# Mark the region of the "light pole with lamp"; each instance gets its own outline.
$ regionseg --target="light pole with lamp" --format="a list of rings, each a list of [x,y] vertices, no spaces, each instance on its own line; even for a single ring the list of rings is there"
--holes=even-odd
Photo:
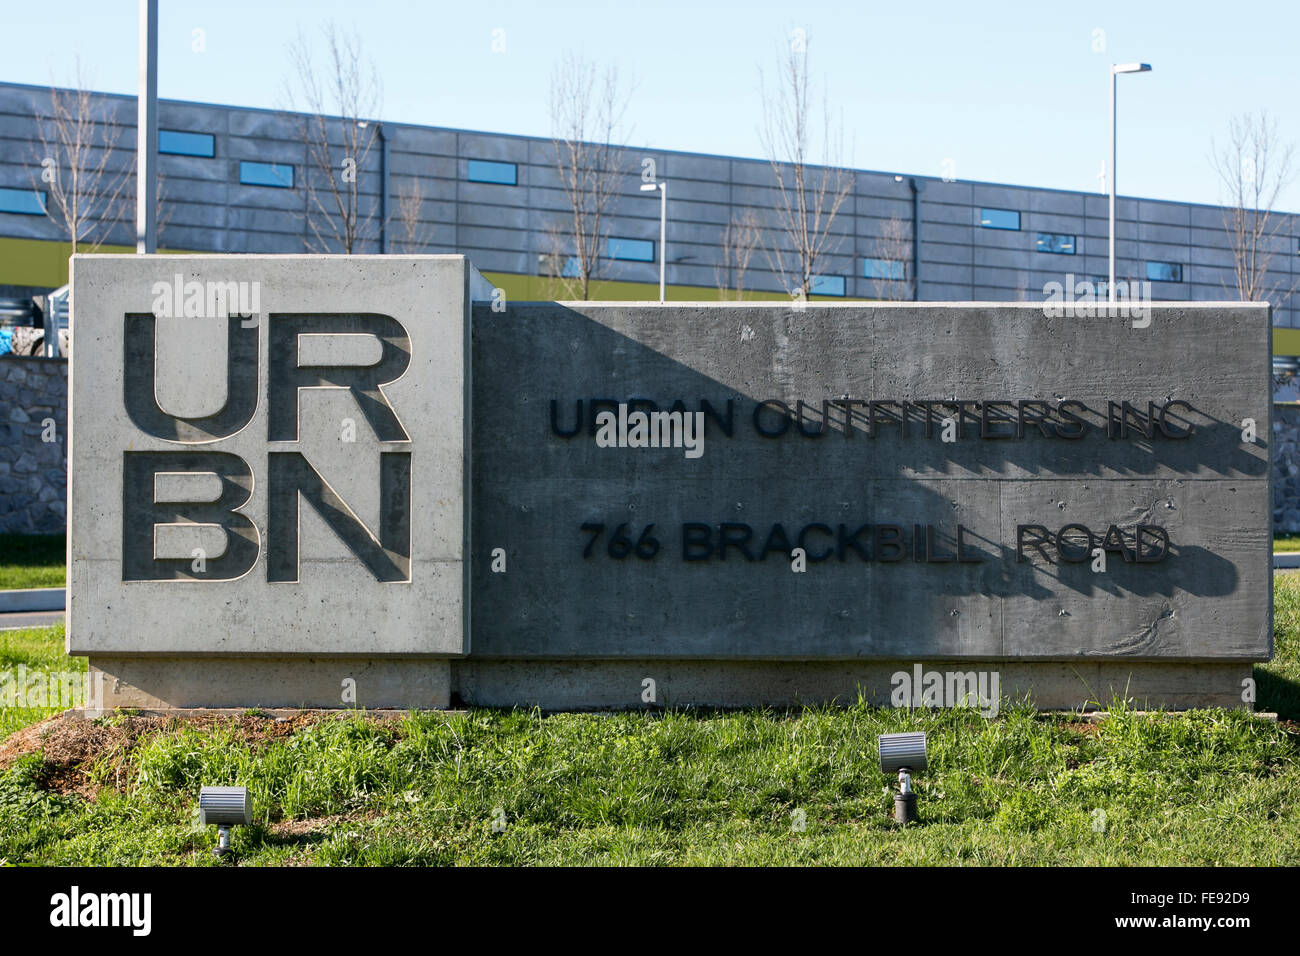
[[[152,254],[157,252],[157,158],[158,133],[157,88],[158,0],[139,0],[139,55],[137,112],[136,254]]]
[[[661,226],[659,256],[660,266],[659,289],[659,300],[661,304],[665,302],[666,236],[666,196],[667,184],[665,180],[657,183],[643,183],[640,188],[643,192],[653,191],[657,189],[661,192]]]
[[[1127,64],[1112,64],[1110,74],[1111,157],[1109,175],[1110,188],[1109,205],[1108,290],[1108,302],[1115,303],[1115,229],[1116,191],[1116,160],[1117,156],[1116,137],[1116,102],[1117,76],[1122,73],[1138,73],[1151,71],[1151,65],[1144,63],[1131,63]]]

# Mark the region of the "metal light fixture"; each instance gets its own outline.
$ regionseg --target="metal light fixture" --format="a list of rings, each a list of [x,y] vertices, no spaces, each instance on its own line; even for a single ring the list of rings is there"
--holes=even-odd
[[[246,787],[217,786],[201,788],[199,799],[199,821],[202,826],[214,825],[218,826],[218,845],[214,852],[219,858],[230,852],[230,827],[240,825],[246,826],[252,823],[252,810],[251,799]]]
[[[1115,250],[1116,182],[1117,149],[1116,142],[1116,101],[1117,75],[1124,74],[1151,72],[1151,65],[1144,63],[1130,63],[1126,64],[1112,64],[1110,74],[1110,88],[1111,152],[1109,176],[1109,232],[1108,255],[1108,302],[1115,302]]]
[[[917,822],[916,795],[911,786],[911,773],[924,771],[927,767],[927,749],[925,732],[906,732],[878,735],[881,771],[887,775],[898,773],[899,792],[895,793],[895,821],[901,824]]]

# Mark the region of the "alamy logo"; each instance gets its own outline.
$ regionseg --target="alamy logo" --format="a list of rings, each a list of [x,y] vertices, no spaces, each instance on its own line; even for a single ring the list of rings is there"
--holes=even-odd
[[[20,708],[51,707],[66,709],[76,707],[97,706],[102,699],[103,672],[96,672],[92,678],[91,672],[30,670],[23,664],[19,664],[15,670],[0,670],[0,708],[16,707]]]
[[[181,274],[174,274],[172,282],[158,281],[152,285],[151,292],[153,296],[152,313],[159,318],[206,318],[249,317],[256,316],[260,310],[260,283],[256,281],[206,281],[192,280],[185,282]]]
[[[151,931],[151,893],[82,893],[77,885],[73,885],[68,893],[55,893],[50,900],[51,905],[50,926],[66,928],[87,927],[130,927],[136,937],[148,936]]]
[[[1151,281],[1129,283],[1119,279],[1115,284],[1115,301],[1108,301],[1106,281],[1077,280],[1074,274],[1068,273],[1064,282],[1048,281],[1043,288],[1045,299],[1042,313],[1048,318],[1071,317],[1119,317],[1134,318],[1134,328],[1146,328],[1150,323]]]
[[[698,460],[704,453],[704,412],[662,411],[628,411],[627,403],[619,403],[617,415],[609,410],[599,412],[595,419],[597,427],[595,438],[596,446],[602,448],[683,448],[685,458]]]
[[[991,719],[999,713],[1000,690],[1000,676],[998,671],[986,672],[982,671],[954,672],[927,671],[917,662],[910,674],[906,671],[895,672],[891,678],[891,703],[895,708],[942,707],[978,707],[981,715]]]

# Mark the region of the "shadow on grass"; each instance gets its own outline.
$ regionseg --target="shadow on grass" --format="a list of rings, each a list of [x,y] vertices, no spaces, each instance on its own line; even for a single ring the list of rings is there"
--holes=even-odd
[[[251,846],[256,849],[289,847],[302,848],[323,843],[330,835],[328,827],[293,829],[286,830],[282,828],[280,832],[275,832],[261,825],[255,825],[248,828],[247,836]]]
[[[5,533],[0,535],[0,589],[44,587],[60,587],[65,585],[66,538],[65,534],[21,534]]]
[[[1257,709],[1266,712],[1276,712],[1280,719],[1293,720],[1300,720],[1300,682],[1259,666],[1255,666],[1253,672],[1257,688]]]

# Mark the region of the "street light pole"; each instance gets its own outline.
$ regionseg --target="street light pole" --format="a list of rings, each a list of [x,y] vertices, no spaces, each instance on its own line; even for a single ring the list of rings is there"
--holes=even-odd
[[[665,291],[667,251],[666,244],[666,218],[667,184],[665,180],[659,184],[661,195],[661,224],[660,247],[660,276],[659,295],[661,304],[665,302]]]
[[[655,183],[643,183],[640,191],[652,191],[658,189],[661,193],[661,227],[659,249],[660,272],[659,281],[659,300],[661,304],[665,302],[665,284],[667,255],[666,244],[666,213],[667,185],[666,181]]]
[[[1117,76],[1121,73],[1149,72],[1151,68],[1150,64],[1140,63],[1131,64],[1112,64],[1110,74],[1110,105],[1111,133],[1110,139],[1111,153],[1109,176],[1110,193],[1109,198],[1108,265],[1108,302],[1115,303],[1115,233],[1117,162],[1117,108],[1116,104],[1117,92]]]
[[[157,0],[139,0],[139,55],[137,145],[136,250],[139,255],[156,253],[157,237],[157,145],[158,137],[157,114],[157,50],[158,16]]]
[[[1110,76],[1110,106],[1111,132],[1110,141],[1111,149],[1109,177],[1108,250],[1108,272],[1107,301],[1111,303],[1115,302],[1115,222],[1116,204],[1115,167],[1117,151],[1116,122],[1116,106],[1117,74],[1113,64]]]

